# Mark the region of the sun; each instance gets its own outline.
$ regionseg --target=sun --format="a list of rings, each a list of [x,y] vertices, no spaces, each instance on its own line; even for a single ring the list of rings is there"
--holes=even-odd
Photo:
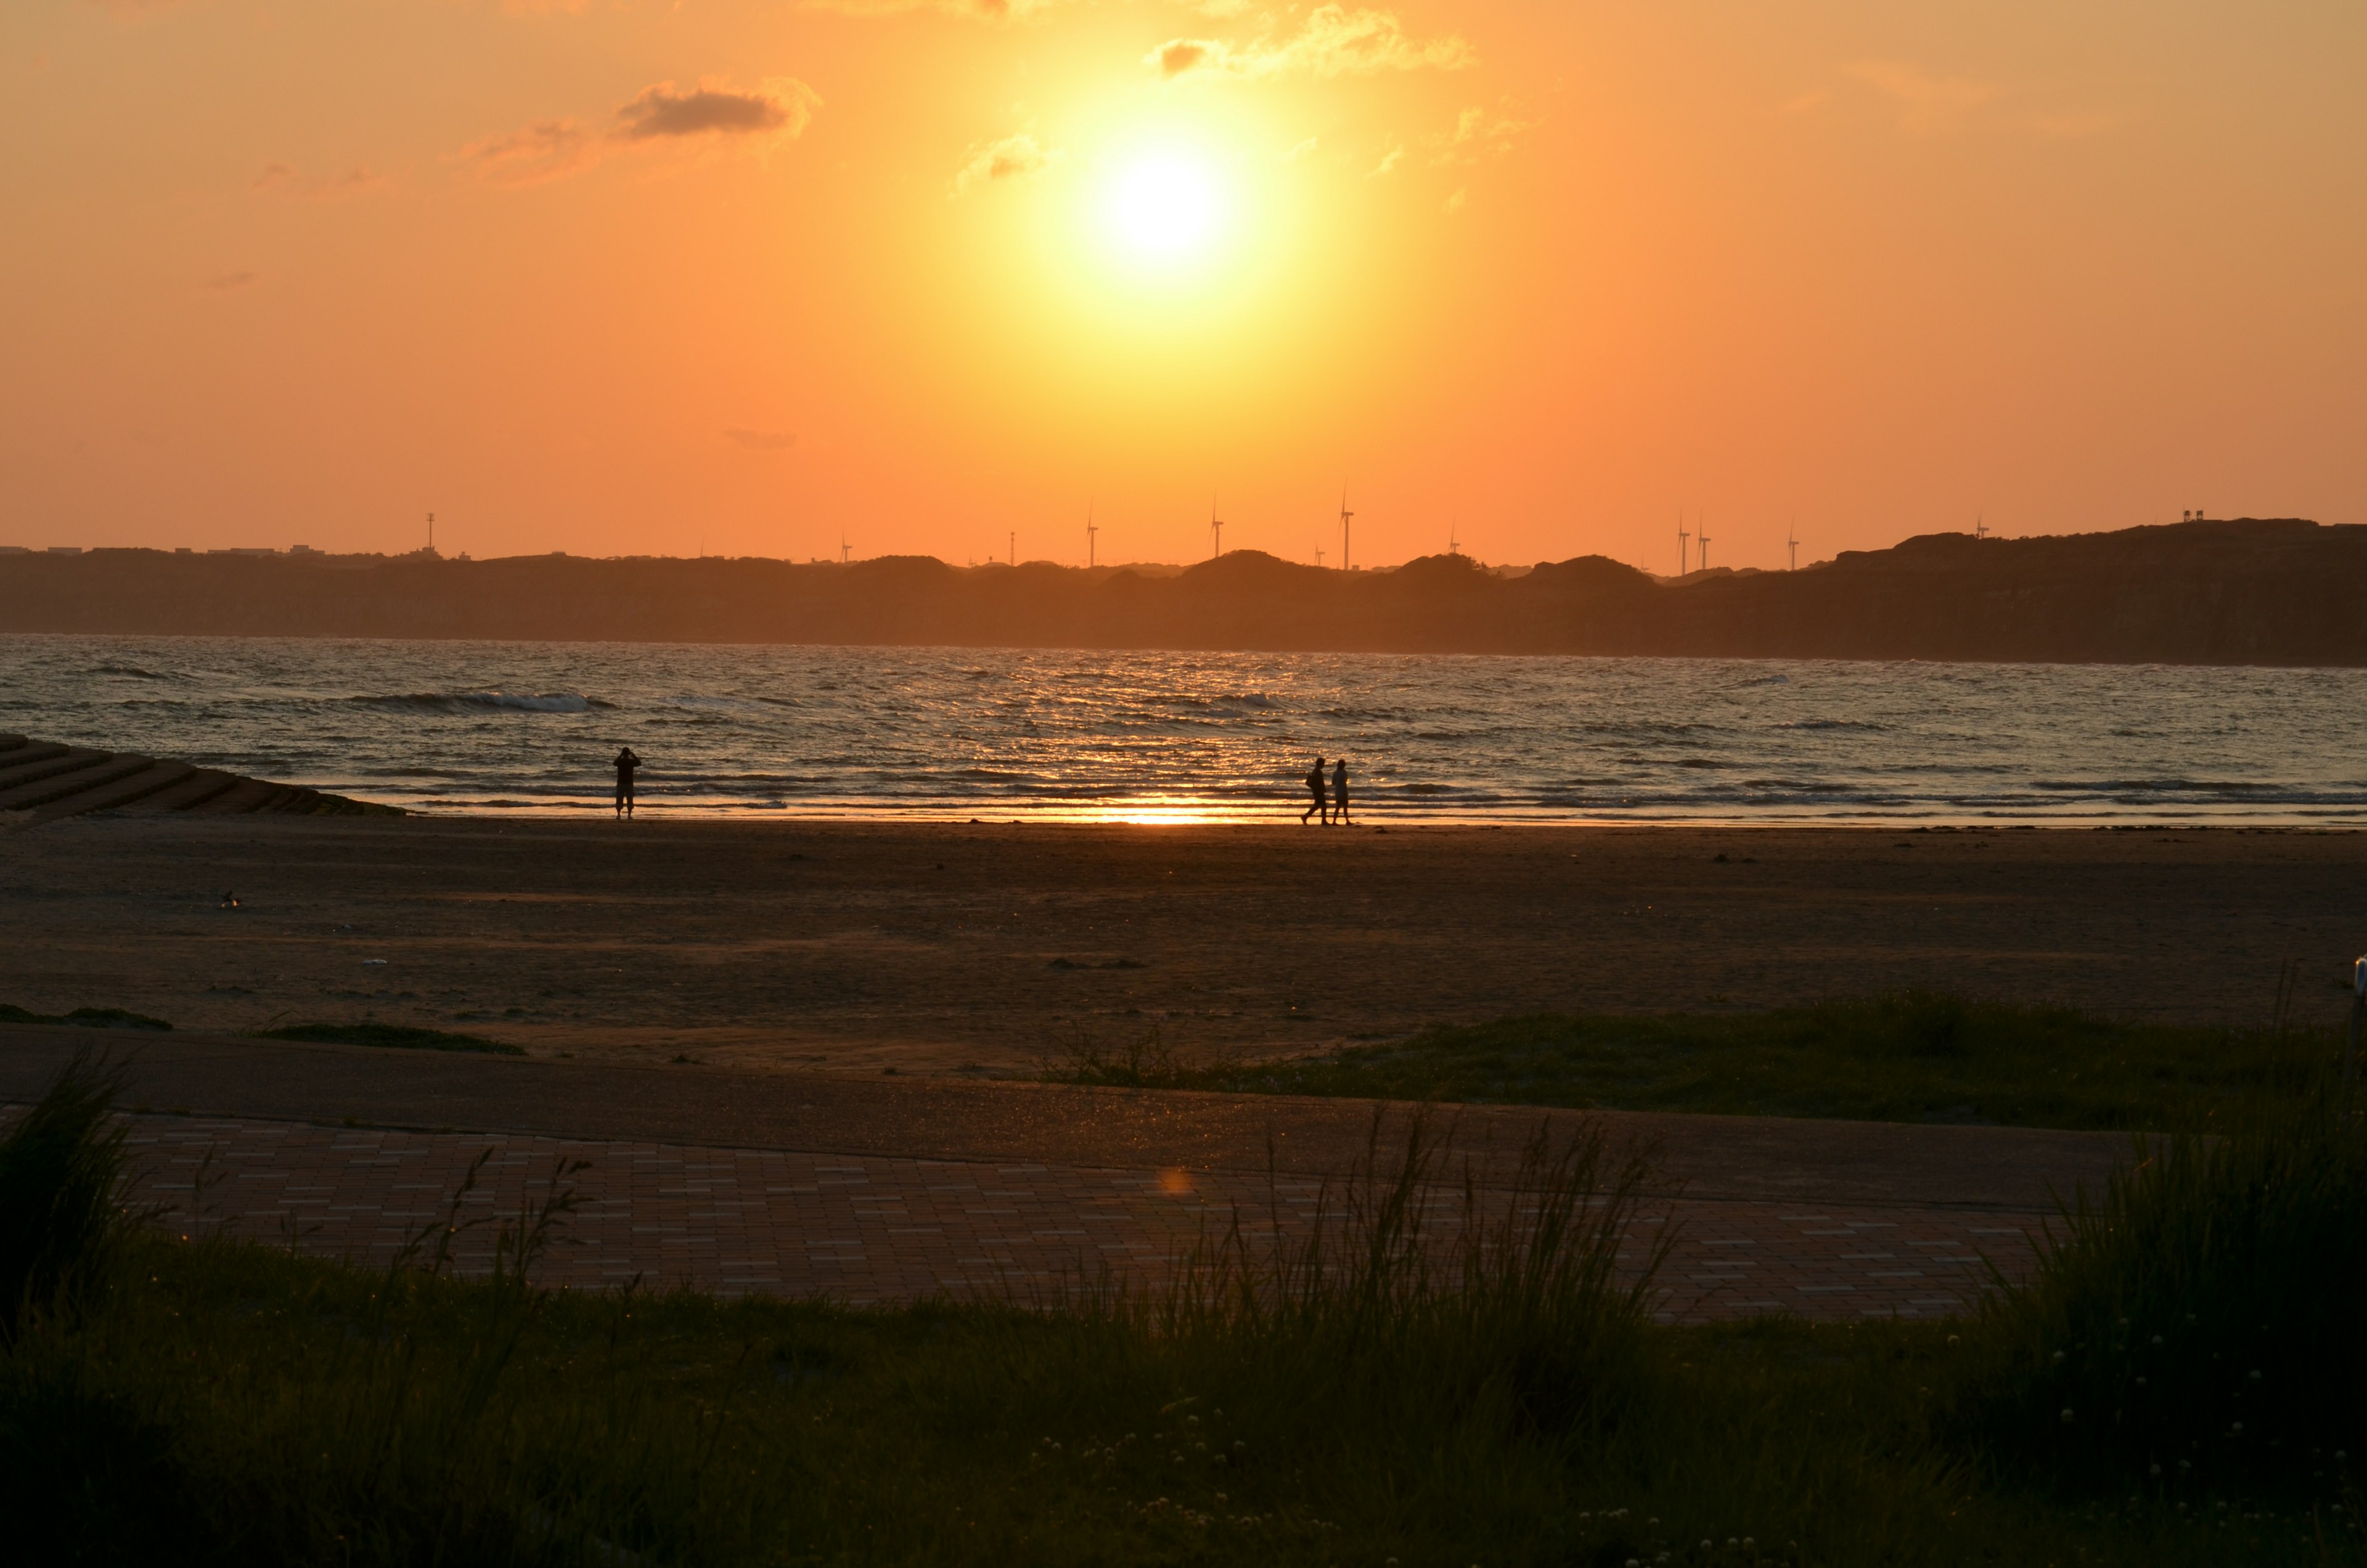
[[[1207,254],[1220,236],[1226,216],[1222,189],[1207,161],[1186,152],[1164,151],[1142,154],[1121,168],[1109,185],[1106,211],[1111,232],[1122,249],[1140,261],[1166,266],[1188,263]]]

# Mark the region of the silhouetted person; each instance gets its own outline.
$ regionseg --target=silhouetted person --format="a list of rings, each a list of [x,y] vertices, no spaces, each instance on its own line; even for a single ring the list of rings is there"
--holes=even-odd
[[[1302,826],[1320,811],[1324,825],[1329,825],[1330,819],[1325,785],[1324,760],[1319,755],[1303,781],[1312,794],[1312,803],[1302,816]]]
[[[1340,825],[1349,825],[1349,778],[1345,761],[1343,758],[1336,761],[1331,778],[1331,801],[1333,812]]]
[[[634,774],[642,761],[627,746],[621,748],[615,760],[616,778],[616,814],[620,818],[633,815],[636,802]]]

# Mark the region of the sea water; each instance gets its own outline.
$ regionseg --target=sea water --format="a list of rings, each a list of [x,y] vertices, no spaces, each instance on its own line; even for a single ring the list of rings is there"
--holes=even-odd
[[[1355,811],[1373,819],[1610,822],[1992,822],[2237,821],[2350,825],[2367,819],[2367,671],[1522,657],[0,636],[0,731],[187,761],[431,811],[578,813],[606,807],[619,745],[640,753],[642,809],[675,813],[1137,820],[1296,819],[1313,757],[1347,758]]]

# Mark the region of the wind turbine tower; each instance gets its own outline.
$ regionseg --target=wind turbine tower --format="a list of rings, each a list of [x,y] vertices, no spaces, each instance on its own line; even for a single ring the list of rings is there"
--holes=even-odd
[[[1009,533],[1009,564],[1014,567],[1016,563],[1015,547],[1015,530]]]
[[[1680,577],[1687,574],[1688,550],[1688,543],[1693,536],[1682,525],[1681,510],[1680,518],[1680,526],[1676,533],[1680,542]]]
[[[1712,537],[1705,532],[1705,509],[1702,515],[1697,518],[1698,570],[1707,570],[1707,550]]]
[[[843,534],[841,550],[841,564],[847,564],[851,559],[851,547]]]
[[[1789,570],[1796,570],[1796,552],[1798,542],[1795,536],[1795,525],[1787,525],[1787,549],[1789,553]]]
[[[1341,550],[1342,569],[1344,572],[1350,569],[1350,527],[1353,513],[1345,506],[1345,491],[1344,484],[1339,515],[1342,528],[1342,541]]]
[[[1095,563],[1095,536],[1097,533],[1097,525],[1093,522],[1093,505],[1089,502],[1089,510],[1088,522],[1085,528],[1088,537],[1088,569],[1092,569]]]
[[[1212,545],[1212,560],[1222,555],[1221,541],[1221,532],[1225,524],[1217,517],[1215,499],[1212,497],[1211,515]]]

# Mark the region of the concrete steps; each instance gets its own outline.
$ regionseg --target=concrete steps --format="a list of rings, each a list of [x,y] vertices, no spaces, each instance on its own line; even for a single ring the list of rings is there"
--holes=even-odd
[[[303,786],[255,779],[173,761],[39,741],[17,734],[0,734],[0,825],[24,829],[96,811],[196,812],[207,814],[401,815],[397,808],[356,801]]]

